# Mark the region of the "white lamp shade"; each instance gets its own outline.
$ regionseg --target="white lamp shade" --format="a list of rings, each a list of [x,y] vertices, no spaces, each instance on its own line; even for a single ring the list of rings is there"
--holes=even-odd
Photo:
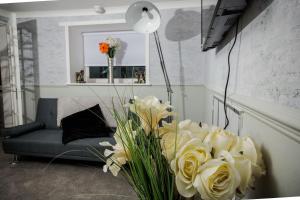
[[[143,33],[152,33],[156,31],[159,28],[160,24],[160,15],[159,11],[157,7],[151,3],[146,1],[138,1],[130,6],[127,11],[126,14],[126,21],[136,32]],[[146,8],[147,12],[145,10]]]

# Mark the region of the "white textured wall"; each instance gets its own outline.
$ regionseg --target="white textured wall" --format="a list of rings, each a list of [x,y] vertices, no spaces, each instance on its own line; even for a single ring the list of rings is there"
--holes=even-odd
[[[65,36],[65,31],[64,26],[59,26],[59,22],[74,21],[83,21],[99,19],[111,19],[120,18],[122,15],[114,15],[112,16],[105,16],[97,17],[99,16],[77,17],[43,17],[35,18],[37,25],[37,32],[39,65],[39,85],[65,85],[67,81],[66,63]],[[32,19],[19,18],[18,21],[21,22]]]
[[[59,22],[72,21],[82,21],[108,19],[117,19],[124,18],[124,15],[118,14],[112,15],[93,16],[77,17],[43,17],[35,18],[37,21],[37,26],[39,50],[40,85],[64,85],[66,82],[66,68],[65,43],[64,26],[59,26]],[[181,52],[178,47],[179,42],[169,40],[166,34],[166,27],[171,18],[175,15],[175,9],[161,11],[162,17],[161,25],[158,31],[161,39],[162,47],[166,63],[167,71],[169,72],[170,80],[173,84],[201,85],[203,82],[203,72],[201,62],[201,49],[200,51],[201,40],[200,33],[189,39],[181,42]],[[150,38],[150,83],[154,85],[159,85],[164,84],[163,76],[161,72],[160,64],[153,35]],[[195,16],[194,22],[196,20],[200,22],[200,9],[192,9],[197,15],[192,15],[191,17]],[[183,36],[189,34],[189,29],[185,32],[179,33]],[[29,20],[27,19],[19,19],[19,21]],[[191,11],[190,9],[185,9],[185,11]],[[185,80],[184,80],[180,77],[185,77]],[[180,27],[180,21],[178,25]]]
[[[267,1],[253,0],[241,20],[237,42],[231,56],[232,72],[229,87],[229,95],[237,94],[251,98],[300,109],[300,23],[300,0],[282,1],[284,0]],[[162,24],[159,30],[164,55],[171,82],[176,85],[199,85],[204,84],[210,89],[222,91],[224,87],[227,70],[227,57],[232,41],[217,50],[212,50],[205,52],[200,52],[200,36],[189,37],[194,30],[190,27],[197,27],[197,24],[184,23],[182,19],[174,20],[174,16],[181,13],[176,10],[162,10]],[[37,18],[39,54],[39,78],[41,86],[62,85],[66,84],[66,68],[64,27],[58,25],[59,22],[70,21],[104,19],[115,19],[125,17],[121,14],[111,15],[76,17],[59,17]],[[162,76],[158,57],[153,36],[151,36],[150,45],[150,82],[154,85],[163,85],[164,81]],[[200,21],[198,17],[199,9],[184,9],[185,16],[195,22]],[[266,2],[272,2],[265,9]],[[18,19],[22,21],[27,19]]]
[[[299,124],[300,118],[300,24],[300,0],[268,0],[264,1],[258,0],[248,1],[250,5],[240,20],[240,27],[236,45],[233,50],[231,59],[232,70],[229,88],[229,96],[228,103],[241,111],[241,136],[248,135],[252,137],[261,148],[267,169],[267,174],[256,182],[255,190],[250,192],[248,198],[261,198],[300,196],[299,187],[300,174],[299,169],[299,160],[300,146],[300,128]],[[214,95],[223,94],[227,71],[227,55],[233,42],[232,31],[219,48],[205,53],[206,88],[203,95],[205,121],[211,122],[213,109],[212,104]],[[234,120],[229,115],[231,124]]]
[[[46,98],[73,97],[84,97],[88,98],[95,97],[113,97],[116,99],[118,99],[117,91],[121,97],[128,97],[132,98],[134,96],[144,97],[149,95],[153,95],[163,101],[167,101],[167,94],[165,86],[119,86],[115,88],[114,86],[83,86],[77,85],[75,86],[42,86],[38,88],[41,97]],[[173,102],[174,110],[179,113],[179,119],[190,119],[199,122],[204,120],[204,107],[203,109],[204,101],[203,94],[204,86],[173,86],[174,93],[173,96]]]
[[[199,30],[200,18],[200,9],[185,9],[180,11],[181,15],[184,10],[184,16],[180,16],[180,19],[173,20],[174,15],[178,16],[178,10],[162,10],[162,23],[159,30],[158,30],[160,37],[167,68],[173,86],[174,94],[173,96],[175,109],[180,113],[180,118],[189,118],[198,121],[202,121],[203,117],[202,108],[203,103],[201,99],[203,78],[204,77],[202,61],[203,54],[201,52],[200,47],[201,39]],[[40,97],[83,96],[92,96],[90,87],[82,86],[65,86],[67,77],[66,70],[65,42],[64,27],[59,25],[59,22],[74,21],[82,21],[108,19],[119,19],[125,16],[121,14],[110,15],[75,17],[41,17],[35,18],[37,23],[39,62],[39,87],[37,87]],[[134,94],[140,96],[154,95],[165,101],[167,94],[158,56],[156,50],[155,42],[153,36],[150,36],[150,86],[140,86],[134,87]],[[99,96],[115,95],[113,86],[93,86]],[[131,95],[131,87],[117,86],[117,89],[123,94]],[[185,16],[198,24],[182,23],[181,19]],[[82,57],[78,60],[79,56],[74,54],[77,59],[71,60],[71,64],[82,62]],[[73,44],[72,48],[80,48],[81,45],[77,45]],[[18,19],[20,22],[33,19],[24,19]],[[184,25],[189,27],[182,27]]]
[[[300,19],[300,0],[291,0],[287,1],[281,0],[275,0],[257,16],[255,15],[267,1],[253,0],[245,14],[240,21],[240,26],[244,27],[239,34],[231,57],[232,71],[229,88],[229,95],[237,94],[246,96],[264,101],[277,103],[286,106],[300,109]],[[210,89],[219,90],[223,90],[227,73],[227,56],[233,41],[232,41],[218,51],[212,50],[207,53],[205,69],[206,78],[206,84]]]

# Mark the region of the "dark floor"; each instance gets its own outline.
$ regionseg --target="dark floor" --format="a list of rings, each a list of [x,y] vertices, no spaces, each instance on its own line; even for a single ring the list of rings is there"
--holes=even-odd
[[[35,200],[40,199],[67,200],[71,199],[86,200],[117,200],[121,199],[125,200],[130,199],[136,199],[135,194],[124,178],[120,175],[116,178],[109,173],[103,173],[102,167],[97,164],[78,161],[73,161],[59,160],[49,165],[49,159],[25,157],[14,166],[9,164],[11,160],[12,156],[3,153],[2,147],[0,144],[0,200]]]

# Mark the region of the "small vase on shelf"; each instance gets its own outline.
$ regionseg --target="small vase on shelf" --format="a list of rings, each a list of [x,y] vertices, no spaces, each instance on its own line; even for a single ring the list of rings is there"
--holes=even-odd
[[[118,49],[120,48],[120,43],[119,39],[110,37],[109,37],[103,42],[99,43],[99,48],[100,52],[107,55],[108,61],[108,82],[109,84],[113,84],[114,83],[113,70],[113,60],[117,50]]]
[[[113,58],[108,57],[108,83],[114,83],[113,70]]]

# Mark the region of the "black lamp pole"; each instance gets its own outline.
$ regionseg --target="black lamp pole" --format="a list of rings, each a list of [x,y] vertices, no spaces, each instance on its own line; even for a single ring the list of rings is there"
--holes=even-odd
[[[161,67],[163,73],[166,86],[168,95],[168,100],[171,106],[172,104],[172,93],[173,93],[169,79],[165,65],[165,63],[161,47],[161,45],[158,33],[159,32],[155,31],[154,34],[156,44],[157,48],[157,49],[159,56]]]

